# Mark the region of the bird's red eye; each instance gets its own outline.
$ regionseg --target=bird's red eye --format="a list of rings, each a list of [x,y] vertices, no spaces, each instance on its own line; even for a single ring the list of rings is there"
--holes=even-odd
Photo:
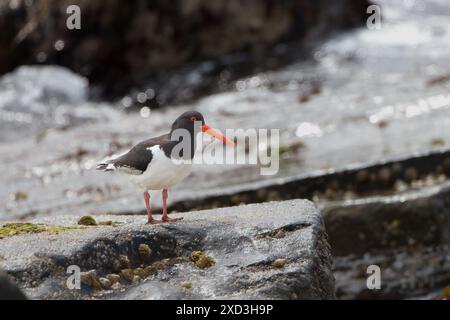
[[[197,118],[193,116],[194,117],[192,117],[189,119],[193,122],[197,121]]]

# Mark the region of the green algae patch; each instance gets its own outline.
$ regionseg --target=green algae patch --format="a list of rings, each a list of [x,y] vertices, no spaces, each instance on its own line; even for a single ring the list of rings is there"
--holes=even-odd
[[[39,224],[27,222],[18,222],[16,223],[7,223],[0,227],[0,239],[10,236],[21,234],[30,234],[46,232],[54,233],[58,233],[62,231],[72,230],[75,229],[80,229],[77,227],[66,227],[52,226],[48,226],[44,224]]]
[[[41,224],[25,223],[8,223],[3,225],[0,229],[0,238],[3,238],[8,236],[12,236],[18,234],[25,234],[38,233],[46,231],[45,225]]]

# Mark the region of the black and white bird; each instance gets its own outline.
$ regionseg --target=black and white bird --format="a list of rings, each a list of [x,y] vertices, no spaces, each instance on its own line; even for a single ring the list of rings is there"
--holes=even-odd
[[[169,218],[167,208],[168,189],[177,184],[187,177],[191,173],[192,160],[196,147],[196,137],[197,133],[204,132],[229,145],[234,145],[234,142],[219,132],[206,125],[202,114],[195,111],[188,111],[179,116],[172,125],[171,131],[167,134],[146,140],[139,143],[133,147],[126,153],[117,158],[105,161],[97,165],[97,170],[110,171],[119,171],[127,175],[132,183],[144,190],[144,198],[147,210],[148,218],[147,224],[176,221],[183,218]],[[157,220],[153,218],[150,204],[150,197],[149,190],[162,190],[163,211],[161,220]]]

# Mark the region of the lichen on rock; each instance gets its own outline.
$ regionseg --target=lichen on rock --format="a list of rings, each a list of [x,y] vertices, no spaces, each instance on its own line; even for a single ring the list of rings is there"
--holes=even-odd
[[[194,251],[190,254],[190,258],[198,268],[203,269],[205,269],[213,266],[215,263],[214,259],[210,256],[204,254],[203,252],[199,251]]]
[[[151,256],[152,252],[152,251],[148,245],[143,243],[139,245],[138,251],[140,260],[144,262],[149,260]]]
[[[284,267],[286,263],[286,259],[280,258],[278,259],[277,259],[272,262],[272,266],[278,268],[282,268]]]

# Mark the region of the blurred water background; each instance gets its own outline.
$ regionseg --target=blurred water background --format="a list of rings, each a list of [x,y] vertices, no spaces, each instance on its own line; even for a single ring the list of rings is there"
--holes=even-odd
[[[280,128],[280,172],[275,176],[259,176],[259,167],[244,165],[199,167],[172,195],[171,202],[177,203],[224,194],[230,195],[221,205],[255,201],[251,199],[233,199],[235,193],[260,185],[281,184],[285,181],[435,152],[444,154],[444,165],[427,180],[412,176],[413,183],[393,176],[389,189],[382,185],[372,196],[418,190],[448,183],[450,160],[447,153],[450,143],[450,4],[444,0],[373,1],[382,8],[382,27],[378,31],[366,28],[366,1],[318,1],[314,5],[301,1],[285,1],[280,5],[266,0],[263,7],[253,0],[239,6],[235,0],[225,12],[235,19],[235,25],[228,26],[218,17],[226,5],[221,1],[208,5],[203,1],[178,2],[172,8],[159,0],[149,7],[142,1],[136,1],[134,9],[110,6],[79,1],[80,6],[89,9],[83,28],[94,31],[85,33],[59,33],[64,0],[54,6],[48,1],[3,1],[0,7],[0,27],[11,34],[0,36],[0,42],[10,41],[0,56],[0,169],[0,221],[52,215],[95,213],[143,213],[140,193],[119,176],[106,176],[93,170],[97,161],[108,155],[113,155],[150,136],[164,132],[181,111],[193,109],[201,111],[211,125],[221,128]],[[357,191],[344,189],[325,192],[311,197],[320,205],[339,200],[350,202],[361,198]],[[449,264],[448,250],[438,252],[442,264]],[[262,196],[266,200],[284,198],[269,191]],[[136,17],[124,29],[122,24],[131,16]],[[449,275],[445,271],[438,286],[447,281]],[[247,7],[246,16],[237,13]],[[179,30],[172,20],[181,21]],[[448,240],[440,239],[440,244],[448,245]]]

